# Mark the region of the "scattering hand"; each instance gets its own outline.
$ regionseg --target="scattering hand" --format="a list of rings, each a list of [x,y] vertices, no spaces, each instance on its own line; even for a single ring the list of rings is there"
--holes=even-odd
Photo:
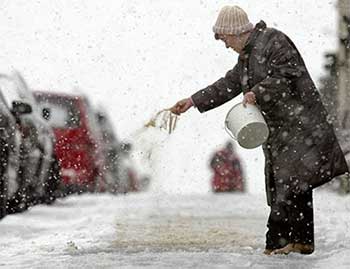
[[[193,104],[191,98],[187,98],[179,101],[172,107],[170,109],[171,112],[177,115],[181,115],[180,114],[185,112],[190,108],[194,105]]]

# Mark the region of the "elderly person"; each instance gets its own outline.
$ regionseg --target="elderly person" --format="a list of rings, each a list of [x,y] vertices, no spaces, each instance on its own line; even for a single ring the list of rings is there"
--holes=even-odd
[[[178,115],[187,111],[192,106],[196,107],[201,113],[217,107],[243,92],[243,104],[256,104],[261,111],[267,123],[270,133],[269,137],[263,145],[263,150],[265,157],[265,175],[267,199],[270,210],[267,226],[265,254],[287,254],[291,252],[297,252],[303,254],[311,254],[314,250],[314,230],[312,190],[337,176],[348,172],[348,168],[331,124],[327,120],[327,113],[323,105],[319,94],[308,72],[302,57],[293,42],[281,31],[267,27],[264,21],[260,21],[255,27],[251,24],[245,12],[237,6],[225,6],[220,12],[213,28],[216,39],[224,42],[227,48],[231,48],[239,54],[238,62],[226,75],[207,87],[197,92],[190,97],[177,102],[170,110]]]

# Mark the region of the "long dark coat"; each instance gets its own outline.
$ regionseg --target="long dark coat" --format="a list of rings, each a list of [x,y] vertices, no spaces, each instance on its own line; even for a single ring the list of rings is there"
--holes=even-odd
[[[336,176],[348,172],[348,168],[331,124],[327,120],[327,113],[321,101],[320,96],[308,72],[301,56],[294,44],[284,33],[272,28],[267,28],[264,22],[260,21],[255,27],[238,59],[238,63],[225,76],[209,86],[192,95],[192,100],[200,112],[204,112],[219,106],[243,92],[253,91],[256,96],[257,104],[262,112],[268,126],[270,134],[264,146],[266,186],[268,201],[271,205],[271,193],[276,193],[274,199],[281,200],[286,200],[294,193],[310,190],[327,182]]]

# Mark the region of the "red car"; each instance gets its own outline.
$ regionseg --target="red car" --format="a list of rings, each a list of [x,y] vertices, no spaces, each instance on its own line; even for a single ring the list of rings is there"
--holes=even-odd
[[[35,96],[43,109],[43,113],[52,127],[56,137],[55,152],[60,162],[62,182],[66,191],[72,192],[81,191],[99,191],[103,190],[103,172],[104,160],[101,147],[99,143],[96,120],[92,110],[86,98],[82,96],[69,95],[57,93],[45,92],[34,92]]]

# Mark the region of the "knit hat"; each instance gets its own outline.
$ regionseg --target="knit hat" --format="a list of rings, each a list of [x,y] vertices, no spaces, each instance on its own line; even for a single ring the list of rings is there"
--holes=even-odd
[[[253,24],[249,22],[248,16],[244,10],[237,6],[224,6],[221,10],[219,14],[216,22],[214,26],[213,25],[213,30],[215,34],[222,34],[239,35],[246,32],[250,31],[254,28]]]

